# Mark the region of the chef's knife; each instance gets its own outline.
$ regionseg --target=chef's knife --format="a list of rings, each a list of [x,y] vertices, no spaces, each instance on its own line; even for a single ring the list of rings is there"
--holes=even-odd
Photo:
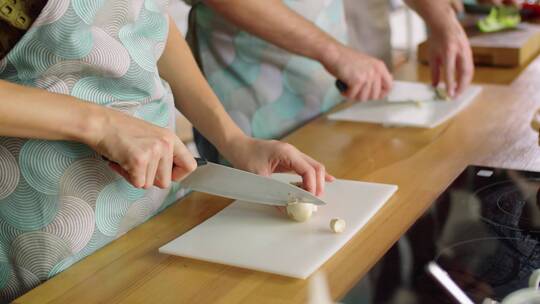
[[[407,99],[399,100],[390,100],[384,99],[382,100],[372,100],[364,102],[363,103],[364,105],[379,106],[413,106],[420,107],[425,104],[439,103],[443,101],[439,99],[429,100],[411,100]]]
[[[196,158],[198,166],[196,170],[183,180],[181,182],[182,186],[187,187],[195,191],[207,193],[233,199],[270,205],[284,206],[288,204],[292,198],[300,201],[317,205],[325,205],[326,203],[312,194],[294,185],[267,177],[260,176],[252,173],[209,162],[203,159]]]

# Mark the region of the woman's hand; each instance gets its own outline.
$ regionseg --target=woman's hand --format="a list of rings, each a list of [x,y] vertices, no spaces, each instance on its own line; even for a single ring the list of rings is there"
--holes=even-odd
[[[226,151],[222,151],[224,155],[236,168],[265,176],[269,176],[273,173],[282,172],[294,172],[302,177],[304,189],[318,196],[322,195],[324,191],[325,182],[332,182],[335,178],[327,173],[324,166],[310,157],[302,153],[292,145],[278,141],[258,140],[246,136],[236,140]]]
[[[346,84],[348,88],[342,94],[349,99],[354,100],[361,101],[381,99],[387,95],[391,88],[393,79],[385,65],[382,61],[359,52],[349,47],[336,44],[334,48],[330,48],[326,55],[321,61],[327,71]]]
[[[125,178],[135,187],[148,189],[152,186],[163,188],[169,188],[171,181],[179,181],[197,168],[195,159],[184,145],[172,131],[154,125],[144,121],[113,110],[107,110],[104,121],[99,125],[97,134],[86,144],[111,161],[110,167]]]

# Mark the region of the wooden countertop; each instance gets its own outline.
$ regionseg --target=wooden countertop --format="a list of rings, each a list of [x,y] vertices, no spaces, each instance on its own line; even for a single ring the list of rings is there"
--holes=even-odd
[[[341,298],[376,262],[468,164],[474,164],[540,171],[540,150],[538,146],[538,134],[530,127],[530,121],[540,102],[540,59],[536,58],[518,78],[521,69],[479,68],[475,82],[509,85],[487,85],[479,98],[458,116],[446,124],[431,130],[404,128],[385,128],[375,125],[328,121],[323,117],[312,122],[286,138],[286,140],[325,164],[330,172],[340,178],[395,184],[399,185],[399,190],[380,212],[356,236],[322,267],[328,277],[332,295],[336,299]],[[205,220],[226,206],[231,201],[201,194],[193,194],[141,226],[18,299],[17,303],[289,303],[304,303],[307,295],[307,281],[299,280],[188,259],[158,254],[158,248]],[[397,71],[396,78],[408,80],[427,80],[428,68],[409,64]]]

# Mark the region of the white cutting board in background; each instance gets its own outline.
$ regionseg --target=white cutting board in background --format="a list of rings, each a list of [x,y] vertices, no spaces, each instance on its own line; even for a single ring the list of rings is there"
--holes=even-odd
[[[341,120],[346,121],[378,123],[389,126],[404,126],[428,128],[433,128],[443,123],[454,116],[471,103],[481,91],[481,86],[470,86],[462,93],[454,99],[449,101],[424,102],[419,106],[412,103],[398,104],[387,104],[389,103],[404,100],[432,100],[434,96],[434,92],[431,86],[426,84],[413,82],[395,81],[392,89],[387,98],[388,103],[384,103],[379,101],[370,101],[362,103],[356,103],[350,107],[338,112],[330,114],[328,118],[332,120]]]
[[[372,218],[376,213],[397,190],[398,186],[342,180],[337,180],[326,185],[326,192],[323,198],[327,205],[320,207],[309,221],[302,223],[294,222],[276,208],[271,206],[236,201],[211,218],[159,249],[163,253],[250,269],[303,279],[307,278],[332,256]],[[330,220],[337,217],[345,219],[347,227],[342,234],[334,234],[329,227]],[[297,181],[299,177],[287,174],[277,174],[272,177],[286,181]]]

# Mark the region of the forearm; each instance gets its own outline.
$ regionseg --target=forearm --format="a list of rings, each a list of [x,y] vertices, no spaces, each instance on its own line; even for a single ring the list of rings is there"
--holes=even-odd
[[[95,136],[93,132],[100,124],[98,117],[102,114],[102,107],[81,101],[67,95],[57,94],[40,89],[26,87],[0,80],[0,136],[32,138],[51,140],[70,140],[88,143],[92,141]]]
[[[210,88],[198,67],[187,44],[173,22],[170,22],[170,32],[165,50],[158,63],[158,67],[161,77],[167,81],[170,85],[175,99],[175,105],[190,122],[221,151],[237,138],[245,136],[232,120],[226,112],[216,96]]]
[[[406,4],[418,13],[427,24],[428,28],[433,29],[444,29],[447,25],[449,21],[456,21],[456,17],[455,13],[450,4],[450,1],[444,0],[405,0]]]
[[[310,21],[287,7],[282,0],[204,0],[204,3],[232,23],[244,30],[290,52],[322,62],[333,60],[329,57],[336,55],[336,50],[341,44],[335,39],[323,31]]]

